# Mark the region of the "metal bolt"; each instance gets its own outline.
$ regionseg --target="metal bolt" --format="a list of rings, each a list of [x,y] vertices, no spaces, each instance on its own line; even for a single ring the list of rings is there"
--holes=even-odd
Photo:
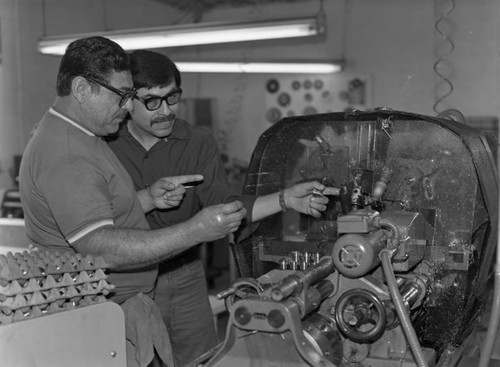
[[[286,322],[285,317],[281,311],[282,310],[276,309],[272,309],[267,316],[268,323],[273,327],[276,328],[280,328]]]
[[[246,307],[242,306],[243,307],[238,307],[235,312],[235,317],[236,321],[242,325],[246,325],[247,324],[251,321],[252,315]]]

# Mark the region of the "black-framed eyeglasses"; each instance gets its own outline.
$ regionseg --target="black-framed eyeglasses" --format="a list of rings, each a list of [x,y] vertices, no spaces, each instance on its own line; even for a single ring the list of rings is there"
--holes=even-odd
[[[136,89],[132,89],[130,90],[125,92],[118,89],[108,84],[97,79],[95,79],[91,77],[86,77],[86,79],[99,85],[115,93],[116,94],[121,97],[118,103],[119,107],[123,107],[129,100],[133,98],[136,93]]]
[[[151,111],[155,111],[161,107],[163,100],[170,106],[177,104],[180,100],[182,95],[182,89],[180,88],[169,93],[162,97],[158,96],[154,96],[146,98],[141,98],[134,94],[134,98],[137,99],[143,103],[147,110]]]

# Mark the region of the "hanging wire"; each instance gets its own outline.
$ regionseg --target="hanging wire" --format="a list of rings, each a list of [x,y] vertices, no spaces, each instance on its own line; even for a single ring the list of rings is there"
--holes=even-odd
[[[438,77],[447,87],[447,91],[439,97],[439,95],[437,90],[439,86],[439,83],[437,83],[436,88],[436,98],[435,102],[433,106],[433,110],[438,114],[441,112],[438,109],[438,105],[442,103],[444,99],[451,95],[454,89],[454,87],[452,83],[444,74],[439,71],[440,66],[445,65],[446,58],[455,50],[455,45],[451,38],[440,28],[440,26],[448,16],[455,8],[455,0],[450,0],[449,2],[450,6],[448,10],[442,13],[439,18],[435,21],[434,27],[436,31],[441,37],[448,46],[448,50],[440,55],[438,51],[438,58],[434,64],[433,68]]]
[[[320,0],[319,5],[319,9],[317,15],[316,14],[317,19],[321,21],[322,26],[325,26],[326,24],[326,13],[325,13],[323,0]]]

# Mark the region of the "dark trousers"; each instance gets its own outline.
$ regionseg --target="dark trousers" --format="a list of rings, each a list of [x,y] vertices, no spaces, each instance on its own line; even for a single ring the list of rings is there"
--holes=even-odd
[[[208,299],[207,284],[203,265],[200,259],[175,260],[160,267],[160,272],[157,282],[155,294],[155,300],[159,307],[170,337],[176,366],[181,367],[212,348],[216,345],[217,339],[212,311]]]

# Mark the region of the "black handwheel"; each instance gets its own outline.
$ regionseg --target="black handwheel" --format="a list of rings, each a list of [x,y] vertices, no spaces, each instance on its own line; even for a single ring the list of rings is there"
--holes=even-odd
[[[338,327],[342,334],[347,338],[353,341],[360,343],[372,342],[380,338],[385,330],[387,317],[383,303],[373,292],[363,289],[352,289],[340,296],[336,304],[335,317]]]

